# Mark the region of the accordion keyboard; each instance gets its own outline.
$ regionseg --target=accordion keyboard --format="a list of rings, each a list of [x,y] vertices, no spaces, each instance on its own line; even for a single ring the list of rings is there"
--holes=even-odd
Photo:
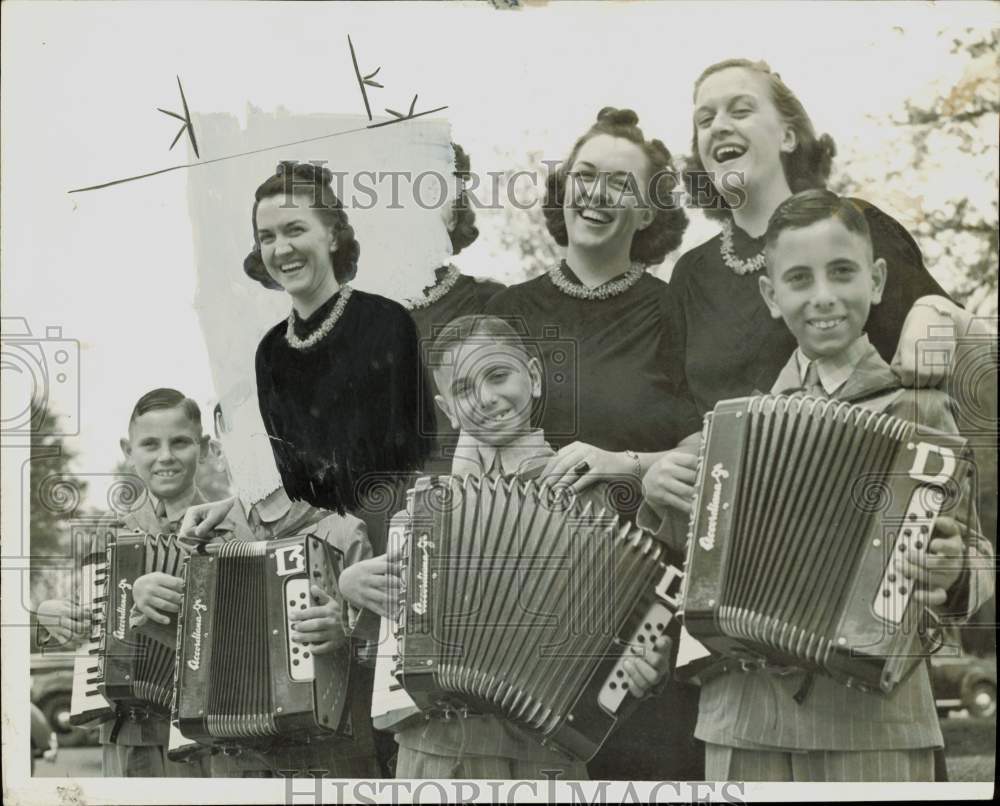
[[[99,653],[106,611],[108,567],[105,553],[89,554],[82,563],[79,596],[82,606],[91,608],[91,630],[85,642],[80,646],[74,665],[71,699],[70,724],[80,725],[112,713],[113,707],[98,690]]]

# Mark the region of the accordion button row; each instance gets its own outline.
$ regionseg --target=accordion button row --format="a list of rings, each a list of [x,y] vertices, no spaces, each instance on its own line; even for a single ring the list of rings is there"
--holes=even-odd
[[[671,611],[662,603],[657,601],[650,608],[629,639],[622,654],[617,661],[605,681],[598,696],[598,704],[609,713],[617,713],[629,692],[629,679],[624,667],[625,661],[631,656],[642,657],[648,647],[651,651],[658,638],[664,634],[673,617]]]
[[[904,556],[908,551],[916,554],[916,559],[925,554],[937,512],[927,506],[928,500],[936,501],[924,488],[917,487],[910,500],[903,520],[904,526],[896,532],[889,532],[885,553],[886,565],[879,591],[873,603],[875,615],[893,624],[901,624],[914,588],[905,578],[900,579],[894,565],[896,552]]]
[[[286,627],[286,636],[288,645],[289,671],[290,678],[295,681],[310,681],[315,677],[313,655],[309,648],[311,643],[298,643],[291,639],[293,623],[291,617],[293,613],[308,608],[310,604],[310,582],[308,578],[300,577],[287,580],[285,590],[288,620]]]

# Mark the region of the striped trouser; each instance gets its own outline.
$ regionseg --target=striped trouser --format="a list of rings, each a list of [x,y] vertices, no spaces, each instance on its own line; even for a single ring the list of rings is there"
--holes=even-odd
[[[139,746],[104,743],[102,747],[102,768],[103,776],[112,778],[129,777],[209,777],[209,760],[205,756],[188,762],[174,762],[168,758],[166,746],[152,745]]]
[[[406,747],[399,746],[396,768],[396,779],[471,779],[494,780],[547,780],[555,778],[559,780],[588,780],[586,767],[583,763],[525,761],[507,757],[487,756],[465,756],[460,759],[428,753]]]
[[[793,752],[738,748],[716,744],[706,743],[706,779],[720,781],[817,782],[934,782],[934,751],[930,749],[852,751],[833,751],[821,750]]]

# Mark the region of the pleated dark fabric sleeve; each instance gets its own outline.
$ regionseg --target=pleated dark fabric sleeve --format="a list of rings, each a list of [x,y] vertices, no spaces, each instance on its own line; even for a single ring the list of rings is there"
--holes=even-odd
[[[887,279],[881,303],[872,308],[866,328],[869,338],[884,360],[891,361],[896,351],[904,322],[914,303],[919,298],[930,295],[949,296],[927,270],[919,247],[911,235],[898,221],[875,206],[860,199],[853,199],[863,210],[871,232],[874,256],[885,260],[887,265]]]

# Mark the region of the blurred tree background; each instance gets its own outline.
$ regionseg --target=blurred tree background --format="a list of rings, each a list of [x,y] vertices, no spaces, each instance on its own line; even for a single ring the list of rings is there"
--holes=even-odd
[[[889,111],[882,120],[883,142],[849,142],[835,161],[834,190],[860,196],[890,208],[910,230],[919,243],[929,269],[954,298],[981,316],[997,316],[998,244],[998,128],[1000,124],[1000,31],[966,30],[957,36],[951,32],[938,35],[951,37],[952,64],[943,67],[940,78],[899,109]]]

